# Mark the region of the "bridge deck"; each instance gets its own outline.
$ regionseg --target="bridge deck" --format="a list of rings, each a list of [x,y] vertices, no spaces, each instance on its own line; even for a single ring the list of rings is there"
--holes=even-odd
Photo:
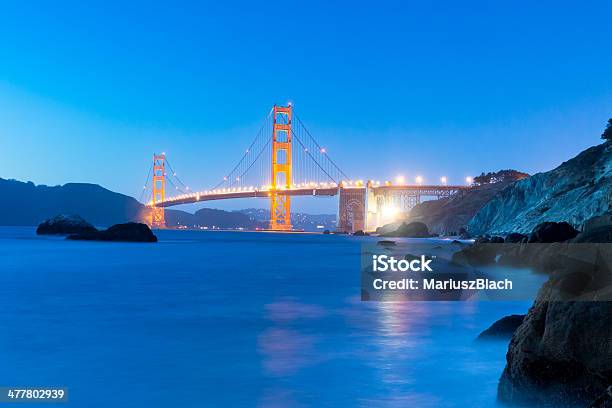
[[[271,194],[271,190],[257,190],[226,192],[203,192],[180,195],[155,204],[158,207],[169,207],[177,205],[208,201],[244,198],[268,198]],[[451,185],[383,185],[381,186],[373,186],[372,189],[375,195],[381,195],[386,193],[401,192],[403,191],[416,194],[436,196],[469,189],[469,186]],[[309,188],[295,188],[287,190],[277,190],[277,194],[293,196],[334,196],[338,194],[338,187],[311,187]],[[362,189],[366,187],[342,187],[348,189]]]

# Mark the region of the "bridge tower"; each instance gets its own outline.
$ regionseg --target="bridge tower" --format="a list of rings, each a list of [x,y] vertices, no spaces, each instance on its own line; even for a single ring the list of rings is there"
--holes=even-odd
[[[292,105],[280,106],[274,105],[273,111],[272,160],[272,176],[270,196],[271,204],[270,230],[291,231],[290,195],[279,194],[278,190],[291,189],[292,157],[292,132],[291,128],[292,116]]]
[[[154,154],[153,165],[152,195],[151,210],[151,228],[165,228],[165,215],[163,207],[156,207],[156,202],[161,202],[165,200],[165,178],[166,174],[165,169],[165,154],[163,153],[159,155]]]

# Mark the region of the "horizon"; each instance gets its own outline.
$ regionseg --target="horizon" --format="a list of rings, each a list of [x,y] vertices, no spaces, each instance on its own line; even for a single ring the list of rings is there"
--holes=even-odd
[[[49,3],[32,11],[19,4],[7,8],[0,19],[0,33],[9,40],[0,44],[0,110],[0,127],[7,155],[0,165],[0,177],[49,185],[86,181],[137,198],[154,152],[164,151],[183,180],[194,189],[208,189],[221,179],[251,141],[270,106],[291,101],[302,120],[335,161],[351,178],[391,180],[400,174],[411,180],[418,175],[433,183],[445,175],[451,183],[462,183],[465,177],[511,168],[531,174],[550,170],[586,148],[598,143],[612,106],[612,79],[608,76],[612,58],[605,50],[612,31],[606,20],[612,7],[604,1],[595,6],[548,3],[535,5],[523,1],[510,7],[480,2],[471,9],[446,5],[408,5],[389,1],[375,9],[316,3],[305,9],[295,3],[263,11],[248,3],[239,5],[244,18],[235,23],[231,6],[214,3],[164,9],[138,4],[109,3],[107,10],[75,3],[59,10]],[[334,199],[297,200],[295,210],[307,213],[334,213]],[[210,208],[235,209],[267,207],[266,200],[244,203],[236,200],[205,205]],[[291,22],[283,18],[299,12],[304,18]]]

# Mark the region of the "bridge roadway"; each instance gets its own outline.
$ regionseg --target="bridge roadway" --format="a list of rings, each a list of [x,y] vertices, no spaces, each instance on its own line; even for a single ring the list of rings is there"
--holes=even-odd
[[[157,207],[169,207],[184,204],[218,200],[244,198],[265,198],[270,197],[272,190],[268,189],[241,189],[243,190],[229,191],[217,190],[191,193],[179,195],[154,204]],[[436,196],[441,197],[450,195],[462,190],[467,190],[471,188],[470,186],[453,185],[378,185],[369,187],[375,195],[383,195],[397,193],[403,193],[424,196]],[[299,196],[334,196],[339,194],[339,189],[336,185],[328,186],[316,185],[318,186],[300,187],[296,187],[289,189],[279,189],[275,192],[280,195]],[[348,190],[365,189],[365,186],[343,186],[339,188]]]

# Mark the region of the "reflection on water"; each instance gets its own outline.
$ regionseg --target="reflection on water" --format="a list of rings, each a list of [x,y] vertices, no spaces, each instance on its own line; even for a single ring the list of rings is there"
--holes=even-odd
[[[475,344],[473,339],[501,315],[526,312],[530,302],[435,302],[381,303],[360,301],[359,254],[362,239],[340,236],[173,231],[160,231],[157,245],[70,242],[33,236],[33,229],[0,228],[0,317],[4,324],[0,336],[0,384],[29,385],[59,384],[69,386],[71,407],[162,407],[241,406],[284,407],[291,406],[486,407],[495,405],[496,384],[505,361],[506,343]]]

